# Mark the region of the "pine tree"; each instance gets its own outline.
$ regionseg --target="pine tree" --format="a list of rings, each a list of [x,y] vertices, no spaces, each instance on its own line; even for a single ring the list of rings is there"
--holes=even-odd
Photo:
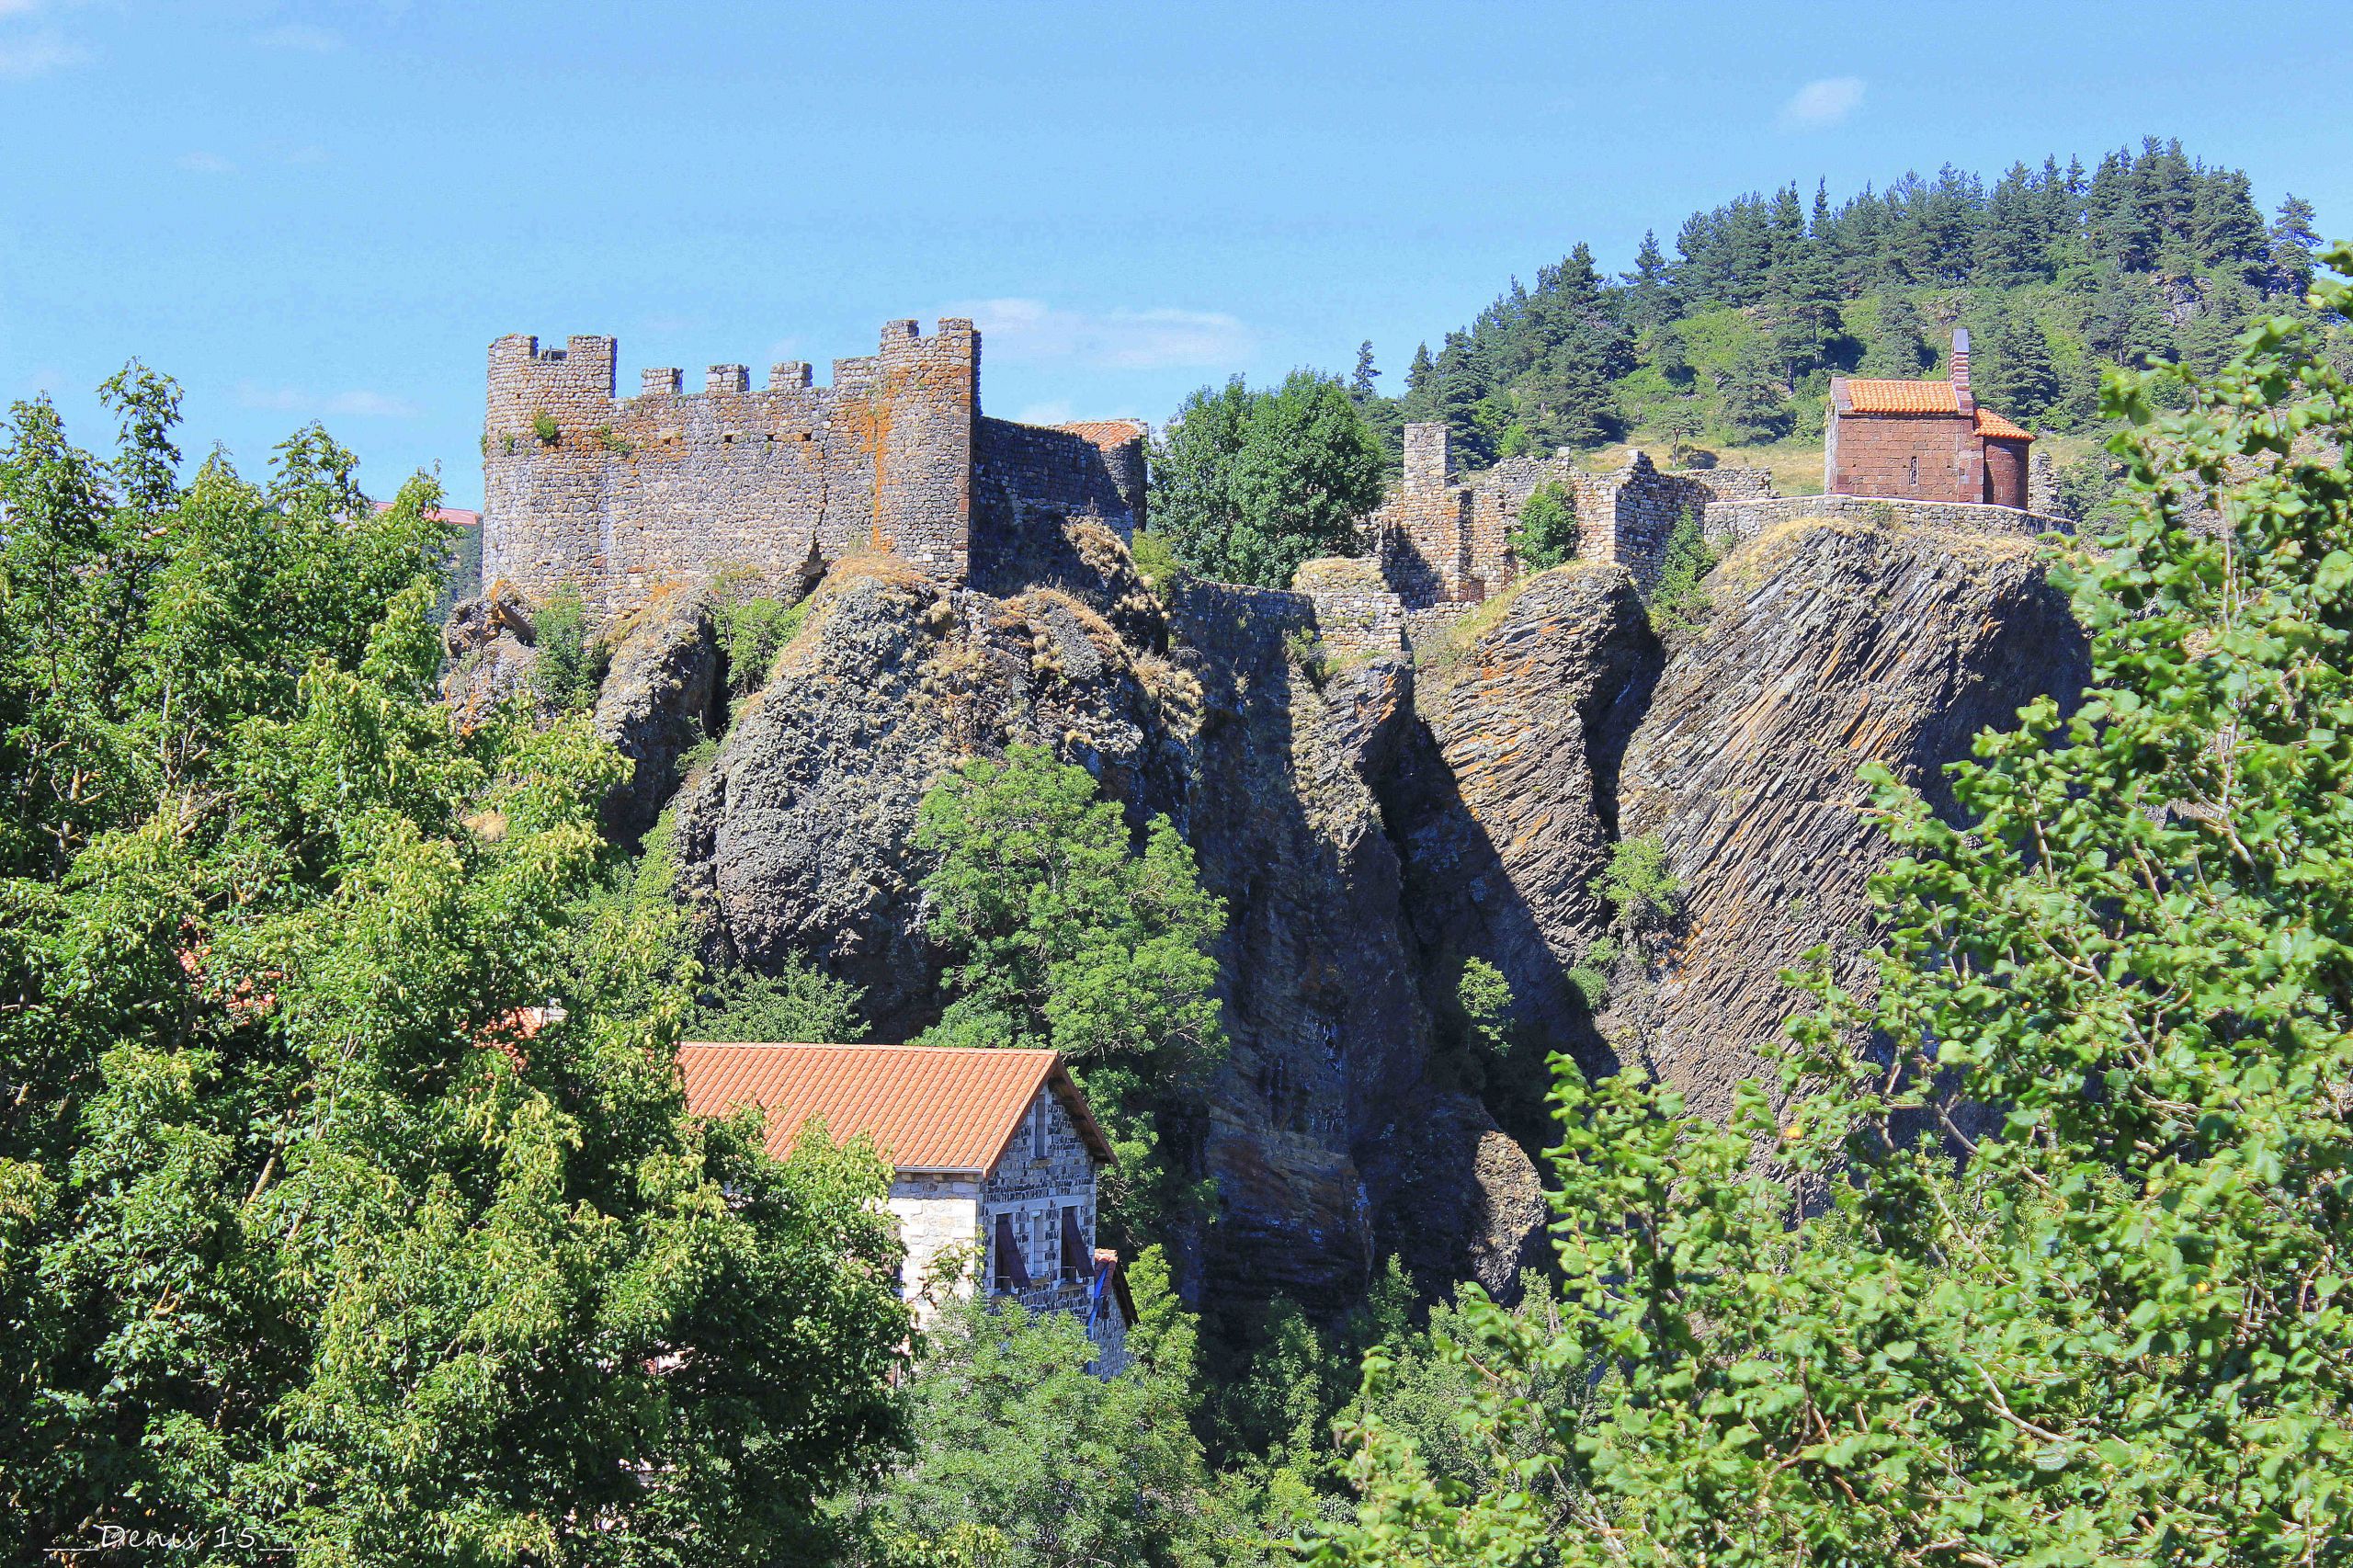
[[[1636,256],[1634,270],[1622,276],[1625,322],[1635,332],[1654,331],[1674,319],[1677,305],[1671,271],[1652,231],[1646,230]]]
[[[1743,347],[1720,392],[1726,428],[1734,442],[1744,444],[1771,441],[1786,432],[1790,422],[1786,390],[1779,376],[1777,364],[1763,344],[1753,341]]]
[[[2031,317],[2006,312],[1995,320],[1984,337],[1989,353],[1978,386],[1978,400],[1992,410],[2026,425],[2040,420],[2058,400],[2061,385],[2042,327]]]
[[[1856,373],[1864,377],[1888,379],[1915,379],[1933,358],[1926,344],[1926,324],[1910,297],[1900,293],[1881,296],[1878,329],[1872,335]]]
[[[1366,339],[1359,346],[1349,384],[1349,394],[1360,407],[1379,396],[1375,382],[1381,372],[1376,368],[1372,343]]]
[[[2317,218],[2313,204],[2290,193],[2281,200],[2268,234],[2266,285],[2270,292],[2300,299],[2311,283],[2314,256],[2320,243],[2313,226]]]

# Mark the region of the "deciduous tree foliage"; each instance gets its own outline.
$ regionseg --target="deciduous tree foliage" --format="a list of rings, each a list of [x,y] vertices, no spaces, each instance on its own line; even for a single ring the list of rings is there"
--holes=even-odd
[[[103,1527],[251,1539],[309,1562],[763,1562],[801,1538],[819,1493],[867,1466],[901,1423],[888,1383],[904,1333],[877,1163],[819,1144],[774,1163],[747,1122],[699,1127],[685,1118],[671,1052],[688,995],[657,915],[589,922],[581,914],[604,860],[593,812],[623,764],[575,715],[541,731],[505,718],[462,733],[436,695],[439,636],[426,618],[447,543],[423,479],[377,515],[355,484],[355,460],[314,427],[289,441],[265,490],[211,457],[184,491],[175,477],[176,389],[135,367],[108,385],[124,439],[109,462],[72,447],[45,402],[16,406],[0,449],[0,1531],[12,1559],[100,1540]]]
[[[1071,1061],[1120,1157],[1104,1177],[1104,1213],[1113,1237],[1131,1248],[1154,1238],[1164,1220],[1194,1198],[1159,1150],[1162,1122],[1179,1124],[1197,1112],[1202,1078],[1225,1051],[1211,946],[1223,928],[1222,903],[1201,889],[1192,852],[1165,816],[1154,816],[1137,847],[1118,803],[1099,798],[1093,777],[1040,748],[1013,745],[1002,759],[975,758],[928,793],[920,807],[915,842],[937,858],[924,883],[932,906],[928,933],[954,957],[942,980],[951,1003],[926,1043],[991,1047],[1051,1047]]]
[[[1952,771],[1966,828],[1938,821],[1917,794],[1876,773],[1878,809],[1901,855],[1876,884],[1886,923],[1875,997],[1859,1006],[1816,977],[1826,1007],[1792,1039],[1783,1111],[1752,1084],[1731,1127],[1714,1127],[1632,1071],[1590,1085],[1564,1066],[1559,1080],[1558,1319],[1516,1318],[1470,1298],[1438,1350],[1475,1377],[1449,1399],[1479,1460],[1425,1453],[1381,1409],[1390,1364],[1369,1361],[1370,1414],[1351,1437],[1359,1515],[1316,1548],[1321,1563],[2310,1563],[2342,1560],[2353,1533],[2353,1322],[2347,1310],[2347,1243],[2353,1238],[2353,396],[2301,322],[2260,322],[2211,383],[2174,371],[2112,380],[2109,401],[2143,506],[2126,528],[2072,568],[2075,607],[2093,636],[2094,683],[2077,710],[2039,700]],[[1786,1168],[1819,1176],[1810,1211],[1752,1158],[1765,1142]],[[1582,1410],[1557,1392],[1561,1376],[1600,1380]],[[2329,280],[2315,301],[2342,313],[2353,287]]]
[[[1301,562],[1316,556],[1353,553],[1357,525],[1381,502],[1385,465],[1381,448],[1350,392],[1336,380],[1300,369],[1275,390],[1249,391],[1238,376],[1218,390],[1202,388],[1188,398],[1153,454],[1152,529],[1167,540],[1184,566],[1212,580],[1282,587]],[[1358,367],[1365,398],[1371,398],[1367,360]]]

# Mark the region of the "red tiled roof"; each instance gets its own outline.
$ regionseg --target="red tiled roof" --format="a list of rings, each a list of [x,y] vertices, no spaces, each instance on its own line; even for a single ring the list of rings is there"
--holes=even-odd
[[[477,510],[441,507],[431,509],[427,515],[432,518],[461,528],[472,528],[479,525],[482,514]],[[390,510],[392,503],[379,501],[373,504],[373,510],[380,515]]]
[[[1864,379],[1847,379],[1844,383],[1850,406],[1857,414],[1958,414],[1958,400],[1951,381]]]
[[[1097,1159],[1111,1164],[1113,1152],[1054,1051],[937,1048],[898,1045],[686,1042],[677,1051],[690,1114],[716,1117],[753,1103],[766,1111],[766,1139],[770,1153],[784,1155],[809,1119],[821,1118],[830,1137],[841,1142],[864,1133],[897,1169],[989,1173],[1010,1142],[1041,1085],[1051,1085]]]
[[[1976,411],[1974,431],[1978,436],[1996,438],[2034,440],[2032,433],[2000,415],[1980,406]]]
[[[1055,428],[1075,435],[1097,446],[1115,446],[1143,438],[1148,435],[1148,428],[1141,422],[1130,419],[1066,423]]]

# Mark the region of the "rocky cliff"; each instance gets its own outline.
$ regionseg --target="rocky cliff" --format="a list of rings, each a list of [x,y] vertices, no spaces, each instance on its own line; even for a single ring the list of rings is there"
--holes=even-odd
[[[671,801],[682,890],[702,907],[719,957],[759,967],[798,953],[864,988],[880,1039],[911,1035],[936,1015],[938,959],[925,939],[912,826],[922,793],[961,757],[1029,741],[1088,768],[1136,823],[1166,812],[1186,835],[1230,917],[1220,955],[1231,1050],[1193,1155],[1220,1188],[1217,1221],[1179,1245],[1188,1284],[1209,1301],[1256,1301],[1278,1290],[1327,1309],[1351,1301],[1382,1256],[1398,1253],[1428,1290],[1468,1277],[1502,1290],[1541,1252],[1545,1058],[1564,1051],[1589,1073],[1638,1058],[1716,1108],[1798,1001],[1774,977],[1815,941],[1862,950],[1865,881],[1884,852],[1860,812],[1855,767],[1874,757],[1923,782],[2031,695],[2080,682],[2080,642],[2029,542],[1845,522],[1796,521],[1745,545],[1717,570],[1700,628],[1663,647],[1622,569],[1577,563],[1539,575],[1404,651],[1317,652],[1308,600],[1194,584],[1154,597],[1098,525],[1073,524],[1059,548],[977,588],[947,589],[887,558],[839,562],[817,586],[767,685],[724,717],[722,742]],[[642,821],[712,705],[708,618],[685,597],[619,649],[597,720],[641,765],[610,809]],[[1597,1021],[1568,976],[1611,919],[1593,885],[1621,836],[1654,835],[1684,888],[1682,913],[1651,968]],[[1514,992],[1513,1044],[1500,1060],[1469,1040],[1455,992],[1467,959],[1494,963]]]

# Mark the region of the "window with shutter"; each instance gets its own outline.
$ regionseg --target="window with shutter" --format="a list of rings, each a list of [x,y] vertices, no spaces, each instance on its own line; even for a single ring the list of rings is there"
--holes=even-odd
[[[999,1214],[995,1221],[993,1240],[993,1283],[995,1290],[1000,1293],[1010,1293],[1028,1288],[1029,1278],[1011,1214]]]
[[[1061,1209],[1061,1278],[1065,1282],[1075,1282],[1086,1275],[1092,1254],[1079,1224],[1080,1210],[1074,1205]]]

